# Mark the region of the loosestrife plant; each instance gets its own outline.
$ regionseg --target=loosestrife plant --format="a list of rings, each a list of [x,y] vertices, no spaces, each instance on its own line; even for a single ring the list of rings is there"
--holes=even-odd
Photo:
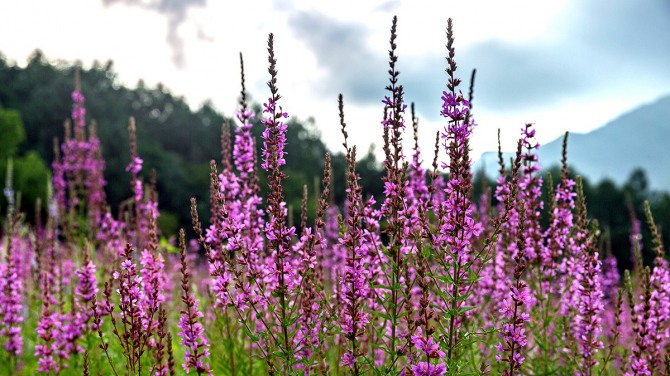
[[[84,93],[76,76],[71,121],[66,122],[64,143],[56,142],[48,217],[28,224],[17,207],[10,166],[4,191],[9,205],[0,235],[0,374],[51,374],[174,375],[183,372],[202,375],[460,375],[485,374],[670,375],[670,270],[661,236],[647,205],[645,218],[652,237],[650,250],[642,249],[642,223],[632,214],[630,238],[635,267],[621,276],[612,251],[604,247],[598,224],[589,218],[581,179],[569,176],[565,134],[561,173],[556,182],[542,179],[533,124],[522,126],[515,156],[507,167],[500,151],[500,173],[494,187],[486,187],[478,202],[474,197],[469,144],[477,123],[473,107],[473,71],[468,96],[463,95],[457,69],[453,23],[448,19],[446,34],[446,82],[440,110],[443,125],[436,133],[432,166],[427,166],[419,142],[420,129],[414,103],[409,107],[398,66],[398,19],[392,19],[386,96],[381,100],[384,161],[383,198],[365,197],[355,147],[349,143],[343,95],[337,98],[345,164],[343,204],[335,202],[331,154],[324,155],[324,175],[311,198],[305,185],[298,226],[293,225],[285,195],[288,113],[282,108],[273,35],[268,36],[269,95],[258,114],[247,101],[244,66],[241,54],[241,92],[235,120],[223,125],[221,163],[211,162],[209,203],[190,202],[195,240],[180,231],[178,244],[157,229],[159,212],[155,173],[144,179],[145,163],[138,151],[135,119],[129,121],[130,153],[126,170],[130,178],[129,197],[120,208],[109,208],[105,195],[104,162],[93,124],[87,124]],[[210,212],[209,224],[202,225],[199,209]],[[643,253],[653,253],[653,263],[645,266]],[[411,151],[403,148],[407,137],[414,137]]]

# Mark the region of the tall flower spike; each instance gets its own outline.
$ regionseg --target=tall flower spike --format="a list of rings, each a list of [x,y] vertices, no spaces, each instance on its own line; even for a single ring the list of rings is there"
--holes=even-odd
[[[255,139],[251,132],[254,115],[247,105],[246,98],[244,67],[242,54],[240,53],[241,88],[238,111],[236,117],[241,124],[236,130],[236,137],[233,149],[234,164],[239,173],[239,189],[238,200],[240,208],[237,212],[238,216],[237,220],[242,226],[243,235],[241,241],[245,243],[242,247],[243,258],[248,270],[249,276],[255,279],[258,275],[258,262],[259,254],[263,247],[263,241],[262,230],[264,225],[263,220],[263,212],[259,207],[263,201],[258,195],[258,186],[256,170]]]
[[[199,375],[205,374],[212,375],[212,371],[207,360],[209,357],[209,343],[207,339],[200,319],[204,316],[198,309],[198,301],[190,291],[190,274],[188,270],[186,259],[186,250],[185,231],[181,229],[179,235],[179,241],[182,281],[181,283],[182,291],[181,299],[184,304],[178,326],[182,330],[178,333],[182,339],[182,343],[185,347],[183,367],[186,373],[194,370]]]
[[[82,92],[81,86],[80,72],[78,68],[75,72],[75,88],[72,94],[73,106],[71,116],[74,123],[75,140],[74,154],[78,155],[79,159],[76,166],[72,166],[84,174],[84,179],[83,183],[86,190],[86,203],[89,217],[93,222],[93,230],[97,229],[100,222],[105,205],[106,199],[104,188],[107,184],[103,175],[105,164],[100,148],[100,141],[96,135],[94,122],[89,127],[88,137],[85,136],[86,122],[86,110],[84,106],[85,98]]]
[[[296,246],[301,254],[302,297],[297,324],[297,332],[294,338],[294,342],[296,346],[296,359],[301,362],[296,368],[303,369],[307,374],[310,370],[314,370],[319,366],[322,372],[327,364],[324,360],[318,362],[318,358],[325,359],[324,346],[322,333],[325,325],[325,294],[323,294],[323,273],[321,264],[318,259],[321,255],[324,241],[322,230],[325,224],[323,218],[328,206],[327,202],[330,188],[330,154],[326,152],[323,182],[324,190],[321,194],[319,199],[314,228],[307,228],[306,219],[300,219],[303,224],[303,234],[300,241]],[[306,205],[306,188],[303,201]],[[303,204],[304,217],[306,208]]]
[[[358,360],[362,355],[360,342],[364,335],[370,321],[370,314],[366,312],[364,305],[369,293],[369,272],[363,262],[363,248],[361,244],[363,240],[363,232],[361,228],[362,213],[360,208],[362,204],[361,189],[359,185],[359,178],[355,171],[356,157],[356,147],[348,148],[347,141],[346,125],[344,121],[343,102],[341,93],[338,98],[341,126],[345,140],[344,145],[347,150],[347,188],[348,216],[346,220],[346,230],[339,242],[347,249],[347,257],[345,270],[340,282],[340,289],[344,297],[342,314],[340,318],[341,332],[348,343],[348,348],[342,356],[340,365],[351,368],[354,375],[359,375],[362,367]]]
[[[384,183],[384,194],[385,198],[380,210],[382,215],[387,220],[387,225],[384,231],[389,237],[388,249],[392,260],[390,269],[384,273],[388,275],[388,283],[392,285],[399,285],[406,275],[408,266],[406,253],[416,251],[416,244],[407,239],[410,232],[410,227],[407,203],[409,196],[409,191],[405,157],[402,150],[402,135],[405,129],[404,113],[407,107],[403,101],[403,87],[398,84],[399,72],[396,67],[398,58],[396,54],[397,24],[397,17],[393,16],[391,30],[389,56],[389,84],[386,88],[388,95],[382,101],[385,110],[382,124],[389,141],[385,151],[386,157],[384,164],[386,175],[383,179]],[[389,325],[384,329],[387,333],[384,345],[389,353],[393,353],[398,347],[399,335],[399,321],[401,302],[403,292],[397,288],[390,291],[380,292],[384,301],[380,308],[390,316]],[[379,362],[383,362],[382,355],[375,357]],[[395,372],[394,367],[386,370],[391,373]],[[405,309],[410,309],[409,305],[405,305]],[[404,281],[409,285],[412,281]],[[376,256],[372,260],[379,260]]]
[[[563,257],[568,244],[568,240],[571,230],[574,225],[574,218],[573,211],[575,207],[575,199],[576,195],[575,188],[576,184],[574,180],[570,179],[568,175],[567,160],[567,147],[568,133],[564,135],[563,146],[561,180],[556,188],[553,196],[553,200],[550,204],[551,209],[550,214],[550,222],[549,227],[544,235],[546,244],[541,251],[541,260],[543,279],[550,282],[560,280],[560,287],[555,283],[549,283],[546,293],[553,293],[565,290],[564,282],[565,278],[557,273],[559,269],[565,272],[567,257]]]
[[[604,346],[599,337],[602,330],[602,314],[604,310],[602,288],[600,283],[601,271],[601,261],[596,250],[595,240],[593,237],[588,239],[583,259],[583,263],[582,274],[580,280],[578,303],[578,311],[575,317],[575,336],[579,350],[581,370],[579,372],[580,375],[591,375],[594,367],[598,364],[597,352]]]
[[[35,346],[35,355],[39,358],[38,363],[38,371],[48,373],[52,371],[58,373],[59,366],[55,359],[56,355],[55,343],[56,343],[59,330],[58,312],[53,312],[50,302],[49,292],[50,288],[49,283],[49,279],[45,272],[42,277],[42,314],[37,327],[37,334],[40,339],[40,343]]]
[[[20,356],[23,349],[23,339],[21,333],[21,324],[24,320],[22,313],[23,312],[22,297],[23,282],[19,275],[19,270],[20,266],[17,263],[18,259],[14,256],[13,243],[15,224],[15,218],[8,218],[7,248],[4,262],[0,262],[0,335],[4,340],[4,349],[14,356]]]
[[[276,84],[277,78],[276,63],[273,47],[273,34],[270,34],[268,41],[269,63],[269,71],[271,78],[268,84],[272,95],[265,104],[263,112],[268,115],[262,121],[266,128],[263,134],[263,167],[268,173],[268,182],[270,190],[268,197],[268,209],[269,221],[266,225],[266,230],[268,234],[270,249],[277,252],[278,260],[277,267],[283,269],[283,264],[290,250],[289,242],[295,229],[286,227],[286,211],[282,183],[286,177],[280,167],[286,163],[284,158],[287,126],[281,121],[289,116],[277,103],[280,98]],[[284,270],[279,271],[281,280],[284,276]]]
[[[522,353],[527,344],[527,339],[525,331],[526,322],[530,321],[530,316],[525,312],[523,307],[529,305],[531,301],[531,295],[529,291],[528,286],[521,278],[523,273],[527,266],[528,258],[524,251],[525,233],[525,215],[526,211],[525,204],[522,200],[517,211],[519,215],[516,244],[517,252],[513,258],[515,263],[513,284],[510,288],[510,293],[503,303],[500,311],[507,322],[502,327],[501,337],[504,341],[496,346],[499,352],[496,356],[496,360],[507,363],[506,368],[502,374],[506,376],[512,376],[515,372],[520,370],[524,360]]]
[[[119,306],[122,322],[128,333],[127,335],[133,338],[134,346],[138,345],[140,341],[140,334],[142,331],[142,322],[144,313],[140,303],[144,298],[144,292],[141,288],[142,279],[139,275],[134,259],[133,254],[134,250],[131,244],[127,244],[124,252],[124,259],[120,266],[120,271],[113,272],[113,278],[119,281],[120,286],[116,293],[120,296]]]
[[[650,282],[651,270],[647,265],[642,271],[641,282],[642,282],[641,301],[635,306],[633,302],[633,289],[630,274],[626,273],[626,279],[629,307],[631,311],[632,328],[635,335],[635,346],[632,350],[629,360],[630,367],[630,371],[625,373],[626,376],[651,376],[653,367],[649,352],[654,349],[649,347],[648,337],[654,329],[654,320],[651,316],[652,306],[651,298],[652,290]]]
[[[254,150],[254,141],[250,131],[252,127],[252,121],[255,115],[248,107],[246,96],[245,78],[243,57],[240,52],[241,87],[239,103],[239,108],[236,114],[237,119],[241,123],[239,128],[236,129],[236,137],[233,152],[236,167],[240,174],[240,179],[243,186],[241,196],[248,196],[245,191],[245,188],[251,190],[253,186],[255,159],[253,158]]]
[[[132,116],[129,121],[129,134],[130,154],[131,160],[126,169],[127,172],[130,172],[133,177],[137,176],[142,170],[143,160],[139,156],[137,151],[136,130],[135,120]]]
[[[80,86],[79,70],[75,70],[75,87],[71,96],[73,103],[71,115],[74,126],[73,130],[69,119],[64,123],[65,133],[64,141],[61,146],[62,153],[57,150],[52,166],[54,170],[53,181],[55,192],[55,199],[61,212],[68,210],[81,210],[87,214],[91,222],[87,227],[95,233],[99,227],[106,204],[106,196],[104,190],[106,183],[103,174],[105,166],[100,147],[100,142],[95,131],[95,125],[91,123],[86,136],[86,110],[84,106],[85,99]],[[64,221],[67,230],[82,225],[73,221]],[[58,145],[54,145],[55,150]]]
[[[481,224],[475,222],[470,199],[471,183],[469,152],[469,139],[474,125],[468,117],[469,103],[457,89],[461,80],[455,77],[456,68],[452,20],[449,18],[447,29],[447,47],[448,53],[446,70],[448,77],[447,90],[443,92],[442,98],[443,102],[441,114],[448,122],[442,133],[443,144],[448,153],[449,163],[443,163],[442,167],[449,169],[449,181],[445,190],[446,200],[441,203],[440,233],[437,237],[435,247],[443,251],[441,263],[451,277],[449,308],[454,311],[458,310],[463,301],[461,296],[465,281],[472,270],[472,246],[481,231]],[[458,315],[451,315],[449,326],[447,359],[451,360],[458,337]]]
[[[148,250],[146,247],[142,252],[139,260],[141,267],[140,273],[142,281],[140,285],[144,292],[143,298],[140,302],[145,316],[143,319],[143,330],[151,332],[157,328],[159,323],[154,316],[158,313],[160,304],[166,300],[165,294],[167,279],[164,268],[164,260],[158,249],[158,242],[156,216],[152,212],[149,222]]]
[[[232,153],[231,136],[230,131],[231,125],[228,119],[224,119],[221,129],[221,147],[222,161],[222,165],[225,170],[232,170],[232,166],[231,161]]]
[[[654,266],[650,279],[650,283],[652,290],[650,298],[652,306],[651,317],[650,321],[653,322],[654,329],[645,339],[651,349],[652,368],[652,372],[662,366],[662,349],[666,347],[667,342],[670,335],[670,329],[668,326],[670,319],[670,267],[665,257],[661,234],[654,220],[649,203],[645,200],[644,207],[646,220],[652,236],[652,243],[655,255]]]
[[[73,103],[72,112],[71,116],[74,123],[75,127],[80,128],[84,128],[86,124],[85,115],[86,117],[86,110],[84,106],[85,98],[81,91],[81,87],[80,72],[78,68],[75,72],[75,88],[71,95]]]
[[[528,123],[521,130],[523,146],[525,150],[523,154],[523,174],[520,184],[520,198],[526,202],[525,225],[525,232],[524,253],[531,264],[540,260],[539,251],[542,245],[542,231],[540,223],[541,217],[541,212],[544,208],[544,203],[541,198],[541,190],[543,182],[542,177],[538,175],[540,170],[539,159],[537,151],[540,146],[535,137],[535,130],[532,123]]]
[[[271,92],[271,96],[264,105],[263,113],[267,114],[262,121],[266,128],[263,133],[263,162],[262,167],[267,171],[269,190],[267,201],[267,208],[268,220],[265,226],[268,242],[268,246],[273,258],[271,274],[276,281],[273,294],[277,296],[278,303],[276,312],[281,326],[280,341],[287,364],[286,367],[290,369],[293,361],[292,346],[287,320],[290,314],[289,303],[292,294],[291,287],[295,279],[295,270],[290,262],[291,250],[291,240],[295,233],[295,228],[286,224],[287,213],[282,184],[286,177],[280,167],[286,164],[284,147],[286,142],[287,125],[282,121],[289,116],[278,104],[280,97],[277,86],[277,80],[276,59],[274,55],[274,36],[270,33],[268,40],[268,58],[269,66],[268,71],[271,77],[267,84]]]
[[[90,259],[88,248],[88,244],[85,244],[83,252],[83,259],[82,266],[75,272],[78,277],[78,283],[75,289],[75,301],[77,306],[78,324],[82,333],[85,333],[92,329],[91,320],[94,315],[94,309],[93,300],[98,291],[96,275],[96,266]]]
[[[92,121],[89,127],[88,141],[88,152],[86,162],[87,177],[85,183],[87,194],[87,208],[89,217],[92,221],[93,230],[96,231],[99,227],[99,225],[106,207],[106,194],[104,188],[107,184],[104,178],[105,162],[102,155],[101,144],[96,132],[96,123]]]

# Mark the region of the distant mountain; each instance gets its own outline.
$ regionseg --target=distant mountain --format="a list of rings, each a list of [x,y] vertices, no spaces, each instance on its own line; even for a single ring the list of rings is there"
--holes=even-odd
[[[635,168],[641,167],[646,171],[651,189],[670,191],[670,95],[658,99],[652,103],[644,105],[622,115],[603,126],[587,133],[571,133],[568,142],[568,162],[576,171],[595,182],[608,178],[619,184],[624,183]],[[562,137],[540,147],[539,152],[540,163],[545,168],[560,163],[562,144]],[[485,152],[474,167],[475,171],[483,167],[489,176],[497,176],[497,152]],[[505,153],[506,164],[514,153]]]

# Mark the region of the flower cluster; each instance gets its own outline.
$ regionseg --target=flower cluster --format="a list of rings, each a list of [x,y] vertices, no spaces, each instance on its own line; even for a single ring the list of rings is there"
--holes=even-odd
[[[291,130],[280,102],[272,34],[268,40],[270,96],[263,105],[260,122],[247,102],[242,58],[242,88],[237,113],[223,124],[221,171],[211,162],[208,210],[210,218],[205,230],[198,216],[198,201],[190,200],[195,240],[180,231],[177,245],[173,234],[158,231],[159,212],[155,173],[147,180],[141,175],[145,166],[137,151],[135,119],[129,119],[128,199],[118,208],[109,207],[104,194],[104,163],[94,128],[86,124],[85,98],[78,82],[72,94],[72,118],[53,165],[54,194],[45,224],[38,209],[34,226],[25,223],[8,176],[8,216],[0,234],[0,373],[57,373],[171,375],[180,367],[187,373],[245,375],[380,374],[440,376],[449,374],[666,375],[670,370],[670,270],[660,232],[647,205],[646,214],[654,261],[642,252],[642,226],[630,202],[633,271],[620,275],[617,257],[629,250],[608,249],[604,233],[588,215],[582,179],[570,177],[565,137],[561,175],[557,184],[541,173],[533,124],[522,126],[514,159],[507,169],[499,149],[500,175],[494,186],[483,186],[480,202],[475,202],[469,143],[476,125],[472,105],[472,87],[467,97],[458,89],[452,21],[447,26],[447,83],[441,99],[444,125],[437,135],[431,172],[423,163],[415,108],[411,106],[414,141],[411,157],[406,156],[406,97],[397,68],[396,41],[397,17],[391,27],[387,96],[383,100],[384,174],[379,196],[367,196],[355,146],[349,144],[342,96],[337,100],[345,155],[325,153],[323,181],[314,183],[314,196],[306,183],[294,227],[295,200],[289,196],[286,150]],[[255,125],[263,124],[262,139],[257,144]]]
[[[74,123],[74,131],[71,126],[67,121],[65,127],[65,139],[60,149],[54,144],[56,158],[52,164],[53,171],[54,200],[63,218],[66,212],[79,210],[80,205],[85,205],[93,230],[98,227],[105,210],[106,198],[104,188],[107,184],[103,175],[105,167],[105,162],[102,157],[100,141],[97,136],[94,126],[89,126],[87,135],[86,119],[85,98],[81,91],[79,81],[78,71],[75,80],[75,89],[71,95],[73,103],[71,118]],[[71,226],[78,225],[73,223],[67,223]]]
[[[38,366],[38,371],[49,373],[52,370],[57,373],[59,369],[58,363],[55,358],[55,343],[59,335],[61,323],[57,320],[58,313],[53,311],[50,306],[49,287],[49,278],[44,274],[42,278],[43,283],[42,298],[43,303],[42,308],[42,314],[37,329],[37,333],[41,341],[40,344],[35,345],[35,355],[39,357]]]
[[[363,245],[362,219],[363,215],[360,206],[362,202],[361,191],[359,184],[359,179],[354,169],[356,158],[356,148],[347,148],[347,159],[349,167],[347,174],[347,189],[348,215],[346,219],[346,232],[340,239],[340,243],[347,251],[347,257],[345,267],[339,283],[342,299],[343,311],[339,321],[341,334],[348,340],[348,347],[341,358],[341,365],[352,369],[357,375],[359,368],[358,362],[361,355],[360,343],[370,321],[370,314],[366,311],[364,306],[368,298],[369,290],[370,273],[365,263],[366,254]],[[342,96],[340,96],[340,113],[342,129],[346,129],[342,110],[343,106]]]
[[[23,346],[23,340],[21,334],[21,325],[24,320],[22,313],[23,309],[22,296],[22,281],[18,273],[18,267],[12,255],[12,251],[8,251],[6,262],[0,262],[0,335],[4,340],[4,349],[15,356],[21,355]]]
[[[419,350],[426,360],[411,366],[410,369],[414,376],[440,376],[444,375],[446,368],[444,363],[440,362],[441,359],[445,358],[445,353],[440,348],[439,344],[435,342],[432,337],[424,337],[423,333],[420,327],[417,330],[417,334],[413,336],[411,340],[415,348]]]
[[[99,289],[97,285],[96,267],[92,260],[90,260],[88,251],[85,249],[83,263],[79,269],[75,272],[78,277],[78,282],[75,288],[75,301],[77,308],[77,323],[78,331],[82,333],[87,331],[90,327],[92,317],[93,319],[95,307],[93,303],[95,298],[98,293]]]

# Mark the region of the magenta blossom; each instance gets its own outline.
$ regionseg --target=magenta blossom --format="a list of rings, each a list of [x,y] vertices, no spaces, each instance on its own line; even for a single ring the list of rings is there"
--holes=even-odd
[[[445,364],[441,363],[434,365],[427,362],[421,362],[416,365],[409,366],[411,371],[412,371],[412,375],[417,376],[441,376],[445,374],[446,370]]]
[[[143,161],[140,157],[136,156],[134,156],[131,161],[129,165],[126,167],[126,171],[130,172],[131,174],[136,175],[142,170]]]

